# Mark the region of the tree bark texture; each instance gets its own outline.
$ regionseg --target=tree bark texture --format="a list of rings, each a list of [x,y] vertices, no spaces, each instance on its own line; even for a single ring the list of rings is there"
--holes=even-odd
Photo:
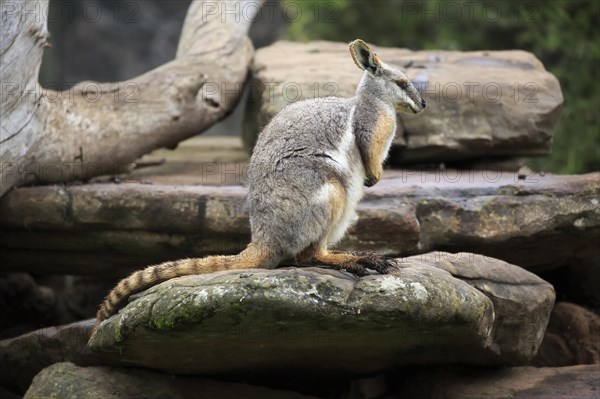
[[[48,0],[0,0],[0,39],[0,79],[2,86],[2,110],[0,116],[0,197],[12,187],[25,184],[64,182],[127,171],[140,156],[160,147],[174,147],[181,141],[205,130],[230,113],[238,102],[254,52],[247,32],[262,1],[250,0],[217,2],[196,0],[191,3],[183,27],[175,59],[129,81],[111,83],[81,82],[72,89],[61,92],[43,89],[37,81],[44,49],[49,47],[47,26]]]

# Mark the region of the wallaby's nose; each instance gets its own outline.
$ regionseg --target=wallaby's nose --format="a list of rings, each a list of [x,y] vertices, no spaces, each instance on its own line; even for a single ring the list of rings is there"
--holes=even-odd
[[[425,99],[422,99],[421,102],[422,107],[424,108],[426,107],[426,103]]]

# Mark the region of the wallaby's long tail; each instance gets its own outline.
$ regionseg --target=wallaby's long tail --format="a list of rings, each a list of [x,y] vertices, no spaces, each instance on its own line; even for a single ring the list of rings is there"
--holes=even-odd
[[[204,274],[222,270],[253,268],[257,268],[273,263],[274,255],[268,251],[261,250],[255,246],[250,246],[237,255],[227,256],[211,256],[203,258],[196,258],[171,261],[156,265],[150,266],[142,270],[137,271],[119,282],[107,296],[97,312],[96,319],[98,324],[118,311],[122,304],[132,295],[159,283],[173,278],[187,275]]]

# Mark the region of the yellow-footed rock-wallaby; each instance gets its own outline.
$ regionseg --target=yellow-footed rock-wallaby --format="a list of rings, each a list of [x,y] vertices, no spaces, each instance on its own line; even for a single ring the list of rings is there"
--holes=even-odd
[[[251,229],[251,242],[240,254],[229,256],[211,256],[195,259],[184,259],[147,267],[120,281],[107,297],[96,314],[98,323],[114,314],[129,296],[156,284],[178,276],[209,273],[221,270],[256,268],[275,268],[284,258],[293,258],[300,264],[324,265],[362,275],[367,267],[384,274],[394,265],[393,261],[377,254],[335,251],[327,249],[342,238],[348,228],[357,218],[356,207],[363,194],[363,186],[372,186],[381,179],[383,171],[382,164],[386,158],[396,130],[396,112],[420,113],[427,105],[405,74],[398,69],[381,61],[362,40],[354,40],[349,46],[353,60],[364,73],[353,98],[332,97],[300,101],[289,105],[273,118],[260,135],[251,158],[248,171],[249,189],[248,200]]]

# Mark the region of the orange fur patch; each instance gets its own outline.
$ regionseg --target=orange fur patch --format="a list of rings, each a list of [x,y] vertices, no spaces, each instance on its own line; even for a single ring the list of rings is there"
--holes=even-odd
[[[370,144],[368,151],[369,164],[365,166],[367,175],[376,179],[379,180],[383,171],[382,164],[385,153],[383,153],[390,136],[394,134],[395,121],[392,117],[385,113],[380,113],[373,129]]]
[[[346,205],[346,192],[342,184],[338,180],[333,180],[327,183],[330,187],[329,196],[328,200],[332,214],[331,215],[331,222],[325,236],[321,240],[320,245],[321,249],[326,247],[330,238],[335,231],[342,220]]]

